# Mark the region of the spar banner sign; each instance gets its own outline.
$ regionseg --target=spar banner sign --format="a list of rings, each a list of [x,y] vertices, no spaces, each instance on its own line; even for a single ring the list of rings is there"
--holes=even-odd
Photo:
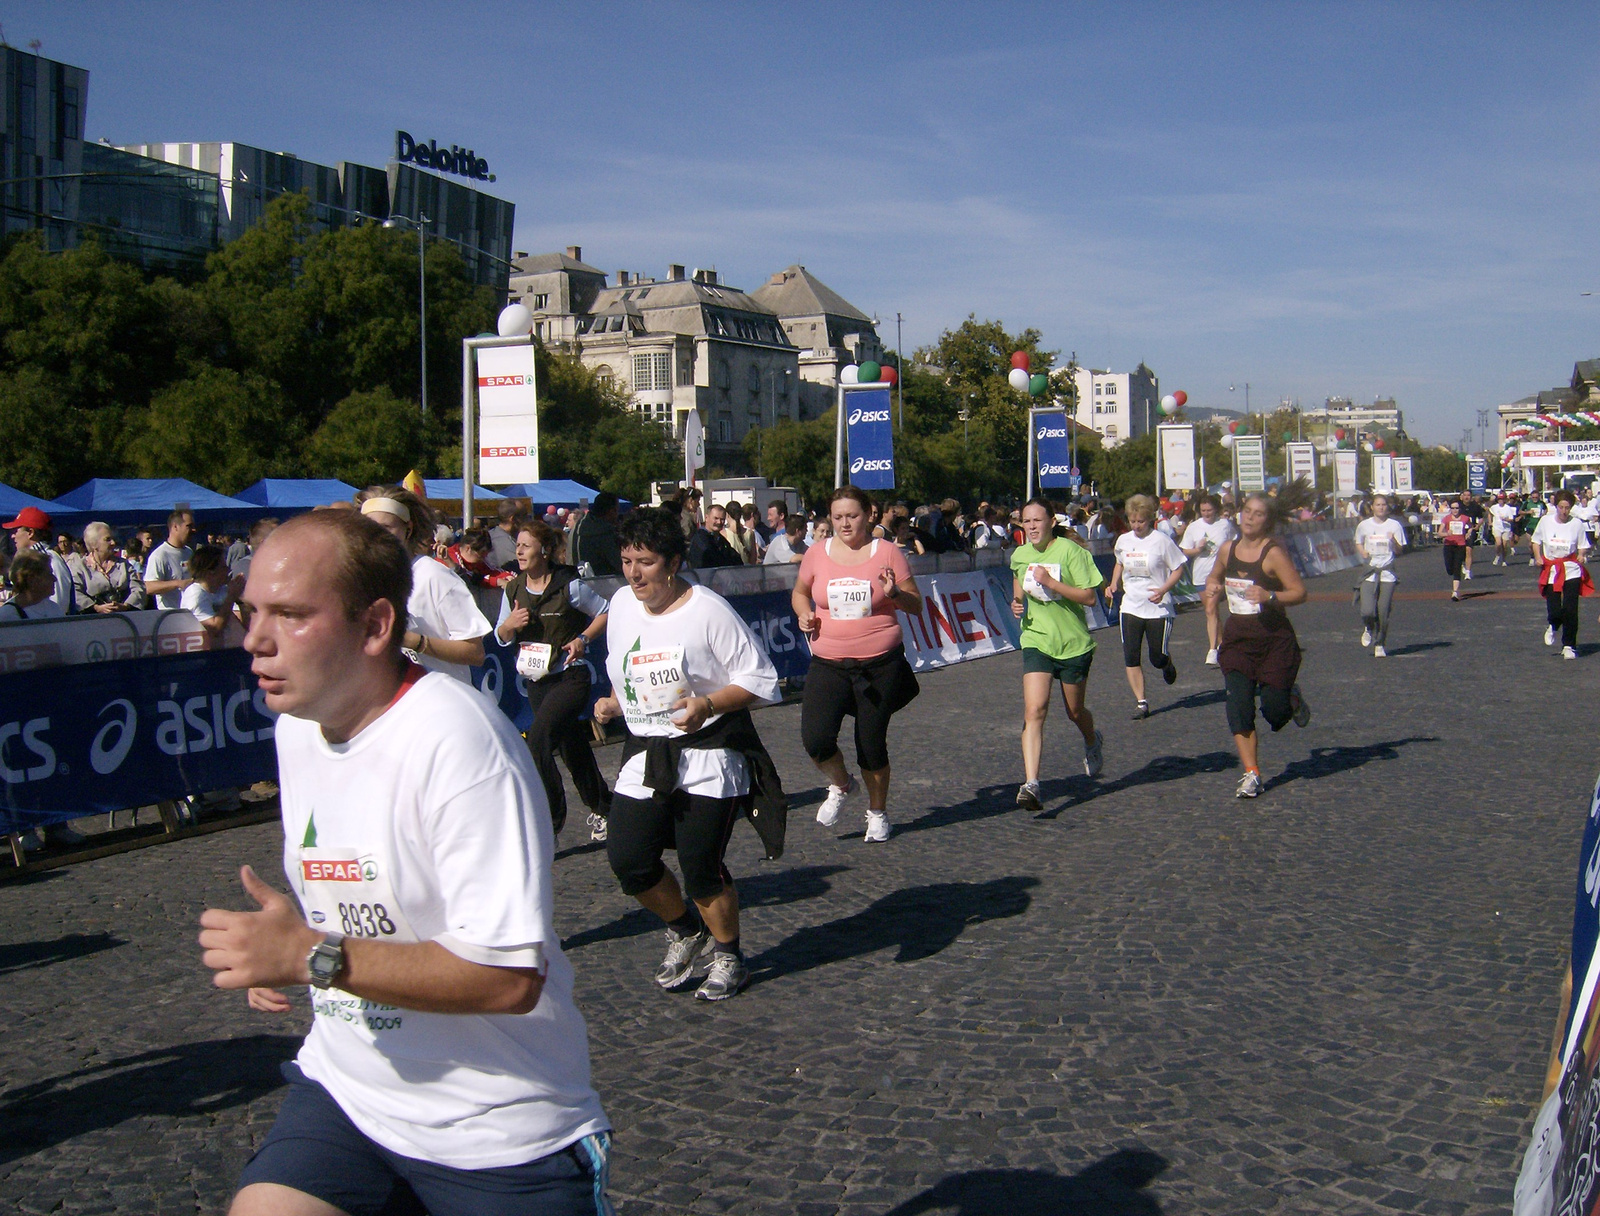
[[[1067,414],[1063,411],[1043,411],[1034,413],[1035,443],[1040,488],[1070,488],[1072,484],[1071,446],[1068,431]]]
[[[1551,1216],[1552,1212],[1588,1216],[1600,1200],[1600,1173],[1594,1165],[1595,1144],[1600,1138],[1600,954],[1595,948],[1600,936],[1600,785],[1593,790],[1579,852],[1570,953],[1572,997],[1565,1014],[1556,1084],[1538,1111],[1514,1193],[1514,1216]]]
[[[531,343],[510,346],[477,348],[476,352],[478,407],[479,480],[485,485],[508,485],[539,480],[538,437],[534,351]]]
[[[1414,490],[1412,461],[1412,457],[1394,457],[1394,488],[1397,493],[1410,493]]]
[[[923,598],[922,612],[915,616],[900,611],[899,616],[907,657],[914,671],[920,672],[942,666],[1017,650],[1020,644],[1020,629],[1009,607],[1009,590],[1003,600],[997,593],[997,583],[981,570],[915,576],[915,582]],[[1009,570],[1001,571],[1009,581]]]
[[[1297,480],[1304,480],[1309,487],[1316,488],[1316,453],[1314,444],[1305,442],[1296,442],[1285,445],[1287,468],[1287,480],[1292,483]]]
[[[890,389],[886,384],[867,387],[841,389],[847,427],[847,481],[865,490],[890,490],[896,485],[890,402]]]
[[[1600,441],[1564,441],[1560,442],[1523,442],[1518,445],[1518,458],[1522,467],[1550,467],[1564,465],[1592,466],[1600,463]]]
[[[1157,428],[1159,440],[1159,449],[1164,486],[1166,491],[1188,491],[1197,488],[1195,456],[1194,429],[1193,425],[1162,425]]]
[[[276,778],[274,720],[250,671],[251,655],[240,648],[16,672],[0,676],[0,819],[0,835],[37,825]]]

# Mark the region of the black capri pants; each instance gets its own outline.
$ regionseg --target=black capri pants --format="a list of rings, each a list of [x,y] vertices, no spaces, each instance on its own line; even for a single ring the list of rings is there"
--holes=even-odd
[[[1442,546],[1445,569],[1452,580],[1459,580],[1463,571],[1468,546],[1447,544]]]
[[[588,667],[580,662],[525,687],[533,718],[525,739],[547,795],[554,832],[562,831],[568,811],[564,785],[555,761],[558,752],[565,760],[581,799],[588,808],[605,815],[608,796],[592,750],[589,722],[581,718],[592,692]]]
[[[635,897],[657,885],[666,871],[661,857],[669,849],[677,850],[685,895],[693,901],[710,901],[734,882],[722,859],[736,821],[750,800],[750,795],[714,799],[676,789],[669,794],[640,799],[617,793],[612,794],[606,845],[608,860],[624,894]]]
[[[1226,669],[1225,678],[1227,716],[1231,733],[1238,735],[1248,735],[1256,730],[1256,699],[1259,694],[1261,713],[1274,732],[1281,730],[1292,717],[1291,691],[1260,683],[1241,672]]]
[[[1152,665],[1158,670],[1164,670],[1170,662],[1168,649],[1173,617],[1146,618],[1123,613],[1119,613],[1119,623],[1123,646],[1125,666],[1131,668],[1141,666],[1141,644],[1146,645]]]
[[[1580,599],[1582,588],[1581,579],[1568,577],[1560,591],[1547,586],[1543,592],[1547,607],[1547,621],[1551,627],[1560,630],[1562,647],[1576,648],[1580,619]]]
[[[891,716],[919,694],[918,683],[905,658],[903,646],[869,660],[828,660],[812,656],[802,700],[801,727],[803,749],[819,765],[839,754],[838,739],[846,714],[855,716],[854,736],[858,765],[865,771],[880,771],[890,766],[886,736]]]

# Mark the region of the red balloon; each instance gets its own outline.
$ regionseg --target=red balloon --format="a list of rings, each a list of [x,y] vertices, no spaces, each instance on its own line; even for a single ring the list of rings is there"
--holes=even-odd
[[[1384,440],[1380,437],[1375,437],[1373,442],[1374,447],[1381,450],[1384,446]]]
[[[1015,351],[1011,357],[1011,367],[1025,371],[1030,371],[1030,355],[1025,351]]]
[[[1181,389],[1173,394],[1175,401],[1180,408],[1185,405],[1188,399],[1186,392]]]
[[[1228,430],[1230,434],[1237,432],[1241,424],[1237,421],[1228,422]]]
[[[897,383],[898,377],[897,371],[893,367],[885,366],[881,366],[879,380],[891,386]]]
[[[1344,429],[1340,428],[1335,430],[1335,438],[1342,441],[1346,437]]]

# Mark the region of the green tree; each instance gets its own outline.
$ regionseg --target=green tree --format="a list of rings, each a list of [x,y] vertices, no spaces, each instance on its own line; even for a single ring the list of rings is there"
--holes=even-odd
[[[649,498],[650,481],[672,478],[681,467],[681,453],[661,426],[634,409],[623,392],[572,357],[547,350],[541,345],[536,347],[536,369],[539,386],[540,472],[544,478],[570,478],[638,501]]]
[[[836,410],[831,408],[818,418],[803,422],[781,418],[775,426],[747,433],[743,448],[753,468],[759,444],[761,465],[770,484],[795,487],[808,503],[820,503],[826,500],[834,485]]]
[[[92,439],[93,414],[69,404],[69,395],[58,379],[39,367],[30,366],[0,374],[0,432],[6,439],[0,446],[0,481],[40,497],[52,498],[88,480],[96,466],[97,448]]]
[[[1413,457],[1413,482],[1420,489],[1451,492],[1466,490],[1468,473],[1466,459],[1455,451],[1442,447],[1430,447],[1418,451]]]
[[[190,379],[175,384],[157,394],[146,409],[131,414],[125,441],[126,466],[134,475],[148,478],[185,477],[229,495],[265,476],[294,476],[300,437],[286,413],[282,394],[276,385],[262,376],[208,367]]]
[[[359,487],[382,483],[398,483],[411,469],[430,467],[429,455],[437,444],[416,403],[400,399],[385,386],[374,390],[353,393],[335,406],[304,446],[304,467],[309,476],[338,478]]]

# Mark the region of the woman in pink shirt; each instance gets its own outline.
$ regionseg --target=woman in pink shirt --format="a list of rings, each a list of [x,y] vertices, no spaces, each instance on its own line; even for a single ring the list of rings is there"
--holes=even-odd
[[[887,797],[890,779],[887,733],[890,717],[918,694],[919,688],[905,655],[897,612],[920,613],[922,602],[905,557],[892,542],[871,538],[871,500],[863,490],[847,485],[835,490],[829,503],[832,538],[813,545],[803,557],[791,600],[801,630],[811,641],[812,659],[802,700],[802,741],[806,751],[829,780],[829,792],[816,817],[821,826],[833,826],[845,801],[856,789],[837,744],[845,715],[854,715],[857,758],[868,793],[865,841],[876,842],[888,840]]]

